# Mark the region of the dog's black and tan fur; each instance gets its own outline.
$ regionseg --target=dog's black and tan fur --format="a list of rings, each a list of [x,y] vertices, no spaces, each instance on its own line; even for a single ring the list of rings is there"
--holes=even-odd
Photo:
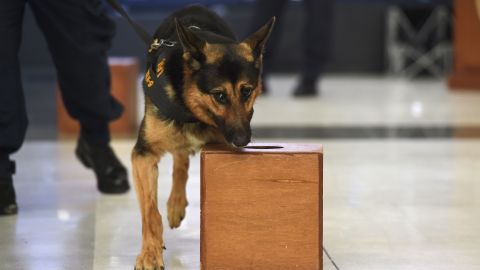
[[[168,79],[163,89],[171,102],[192,116],[193,121],[183,121],[164,115],[146,94],[145,114],[132,156],[134,180],[142,215],[142,249],[137,258],[135,269],[163,269],[164,263],[162,255],[164,244],[162,236],[163,230],[161,216],[157,207],[157,182],[158,172],[157,165],[163,155],[168,152],[172,154],[174,162],[172,190],[168,202],[168,221],[171,228],[178,228],[184,216],[187,204],[186,191],[186,184],[188,176],[189,156],[200,149],[205,143],[224,143],[238,147],[244,146],[249,143],[251,136],[250,123],[253,113],[253,105],[256,98],[261,92],[261,82],[262,56],[263,48],[274,24],[274,18],[259,30],[244,41],[238,42],[235,36],[222,19],[214,13],[201,6],[190,6],[174,13],[161,24],[155,34],[155,38],[177,42],[177,46],[171,47],[163,57],[166,61],[159,72]],[[153,59],[150,64],[156,65],[160,59]],[[149,77],[156,76],[149,73]]]

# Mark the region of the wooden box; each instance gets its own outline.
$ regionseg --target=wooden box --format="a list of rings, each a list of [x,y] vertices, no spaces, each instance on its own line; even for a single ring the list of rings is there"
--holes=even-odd
[[[234,150],[218,145],[207,146],[201,153],[201,264],[203,270],[234,270],[238,269],[265,270],[281,270],[298,269],[311,270],[322,269],[322,193],[323,151],[321,146],[315,145],[281,144],[268,145],[262,144],[254,144],[241,150]]]
[[[109,57],[109,63],[111,78],[111,93],[124,107],[124,113],[120,118],[110,123],[110,129],[112,136],[119,137],[124,137],[134,135],[137,129],[137,91],[137,81],[139,74],[139,64],[137,58],[131,57]],[[79,123],[70,117],[64,106],[59,89],[57,89],[57,118],[59,135],[63,138],[77,137],[79,133],[80,127]]]
[[[480,90],[480,15],[478,12],[480,5],[479,1],[467,0],[454,0],[454,40],[453,44],[454,50],[454,64],[453,71],[448,82],[451,89],[456,90]]]

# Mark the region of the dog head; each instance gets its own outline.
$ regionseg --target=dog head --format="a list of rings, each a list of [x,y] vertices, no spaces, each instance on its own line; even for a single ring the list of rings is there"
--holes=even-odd
[[[184,90],[183,97],[186,105],[196,118],[209,125],[218,128],[223,134],[227,142],[239,147],[247,145],[251,138],[250,122],[253,115],[253,105],[256,98],[262,91],[261,75],[262,65],[262,56],[265,44],[273,27],[276,18],[272,18],[268,23],[242,42],[233,42],[211,43],[201,39],[195,32],[176,21],[176,27],[179,38],[184,50],[183,54]]]

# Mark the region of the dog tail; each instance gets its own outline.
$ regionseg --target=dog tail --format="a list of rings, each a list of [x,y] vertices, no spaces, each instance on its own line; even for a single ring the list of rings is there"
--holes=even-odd
[[[118,2],[117,0],[106,0],[114,10],[118,12],[121,16],[125,18],[135,31],[142,39],[148,47],[152,41],[152,36],[140,25],[131,18],[125,10]]]

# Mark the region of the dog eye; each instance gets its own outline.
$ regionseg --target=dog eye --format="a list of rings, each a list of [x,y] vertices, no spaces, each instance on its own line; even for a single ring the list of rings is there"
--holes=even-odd
[[[249,86],[242,86],[241,88],[241,92],[242,100],[244,101],[248,100],[251,95],[253,91],[253,87]]]
[[[217,93],[213,93],[213,95],[215,99],[219,104],[223,104],[223,105],[227,104],[228,101],[227,96],[225,93],[221,92],[215,92]]]

